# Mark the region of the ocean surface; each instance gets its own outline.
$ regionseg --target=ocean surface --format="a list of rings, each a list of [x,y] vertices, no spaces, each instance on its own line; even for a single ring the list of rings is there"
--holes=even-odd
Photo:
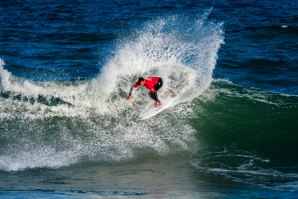
[[[241,0],[237,1],[159,1],[155,0],[145,1],[122,0],[118,1],[73,1],[25,0],[21,1],[1,1],[0,8],[0,198],[187,198],[298,198],[298,1]],[[164,87],[158,92],[161,99],[169,94],[171,89],[179,92],[180,96],[172,107],[147,120],[139,120],[138,115],[149,104],[154,102],[148,98],[147,89],[141,88],[135,92],[131,101],[127,100],[128,91],[138,76],[158,75],[164,79]]]

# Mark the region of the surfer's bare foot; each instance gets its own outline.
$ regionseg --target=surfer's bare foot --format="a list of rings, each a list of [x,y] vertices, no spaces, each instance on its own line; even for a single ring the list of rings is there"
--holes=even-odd
[[[162,106],[163,105],[162,101],[159,101],[159,106]]]
[[[161,107],[163,104],[160,100],[159,102],[155,102],[155,108]]]

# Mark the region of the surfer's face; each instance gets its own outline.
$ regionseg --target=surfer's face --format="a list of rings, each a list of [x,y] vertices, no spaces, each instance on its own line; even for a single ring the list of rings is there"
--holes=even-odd
[[[146,85],[145,84],[145,81],[141,81],[140,84],[142,86]]]

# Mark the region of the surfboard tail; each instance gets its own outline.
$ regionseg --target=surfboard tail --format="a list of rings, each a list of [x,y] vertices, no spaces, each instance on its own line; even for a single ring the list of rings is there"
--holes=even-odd
[[[163,105],[161,107],[157,108],[156,108],[153,106],[152,106],[148,109],[146,109],[139,114],[139,118],[142,120],[148,119],[159,113],[169,107],[170,107],[170,105],[180,96],[178,95],[174,96],[176,97],[172,97],[171,95],[163,99]]]

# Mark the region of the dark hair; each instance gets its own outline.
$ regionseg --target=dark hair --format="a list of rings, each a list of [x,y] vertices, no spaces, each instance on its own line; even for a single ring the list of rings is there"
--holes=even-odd
[[[140,82],[146,80],[142,77],[139,77],[138,82],[139,84]]]

